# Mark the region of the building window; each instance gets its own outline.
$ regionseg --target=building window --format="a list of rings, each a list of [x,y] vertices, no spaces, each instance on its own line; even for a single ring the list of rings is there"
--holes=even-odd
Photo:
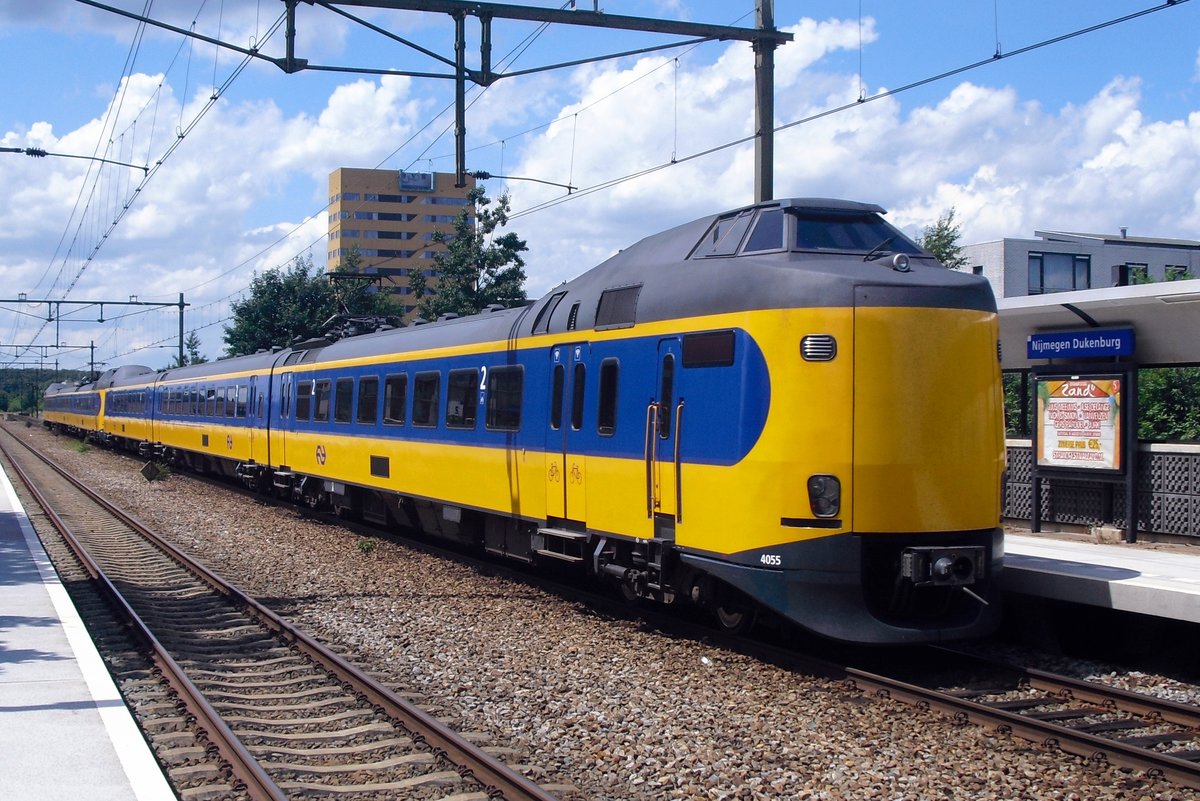
[[[1166,281],[1184,280],[1190,278],[1191,274],[1189,268],[1183,265],[1166,265],[1164,275]]]
[[[1090,256],[1072,254],[1031,252],[1028,257],[1029,273],[1028,294],[1041,294],[1090,288]]]

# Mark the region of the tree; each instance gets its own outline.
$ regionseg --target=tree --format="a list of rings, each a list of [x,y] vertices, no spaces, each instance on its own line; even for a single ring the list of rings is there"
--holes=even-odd
[[[923,233],[916,241],[920,246],[934,255],[942,264],[951,269],[961,269],[967,265],[967,259],[961,255],[961,248],[958,243],[961,233],[960,226],[955,223],[956,208],[951,207],[932,225],[926,226]]]
[[[207,359],[199,353],[200,339],[195,330],[192,330],[184,340],[184,346],[186,351],[181,361],[177,354],[174,360],[169,366],[168,370],[182,366],[205,363]]]
[[[434,255],[435,269],[440,273],[435,294],[429,294],[426,278],[420,270],[413,269],[409,283],[420,316],[432,320],[448,312],[463,315],[475,314],[493,303],[510,307],[526,301],[524,263],[519,254],[528,250],[525,242],[512,232],[496,236],[495,231],[508,223],[509,197],[502,194],[493,210],[482,187],[475,187],[468,193],[467,202],[455,218],[453,235],[436,232],[432,239],[445,245],[445,251]]]
[[[392,318],[395,312],[389,299],[358,282],[349,287],[335,286],[327,274],[314,266],[311,255],[295,257],[287,269],[270,270],[253,278],[248,297],[232,303],[233,324],[224,328],[227,355],[247,354],[325,335],[337,321],[353,317]],[[339,264],[334,274],[346,272],[346,264]]]
[[[1200,439],[1200,368],[1190,367],[1170,368],[1142,368],[1138,373],[1139,439],[1155,441],[1194,441]]]

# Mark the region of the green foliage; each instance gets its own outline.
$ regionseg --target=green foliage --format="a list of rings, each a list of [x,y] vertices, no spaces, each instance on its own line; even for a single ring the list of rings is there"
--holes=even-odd
[[[322,336],[337,318],[349,315],[386,316],[395,312],[386,298],[358,282],[351,286],[335,286],[322,271],[315,267],[311,256],[297,256],[286,269],[270,270],[253,278],[248,297],[231,304],[234,322],[223,331],[227,355],[248,354],[277,345],[283,347],[298,341]],[[338,267],[338,272],[348,272],[344,263]]]
[[[495,236],[496,230],[505,226],[508,220],[509,198],[503,194],[492,209],[482,187],[477,187],[468,192],[468,200],[455,219],[453,235],[434,233],[434,241],[445,244],[446,250],[435,255],[434,262],[441,276],[436,285],[436,294],[429,295],[426,278],[416,269],[408,281],[420,316],[432,320],[446,313],[475,314],[493,303],[510,307],[526,301],[524,263],[519,254],[528,250],[525,242],[513,232]]]
[[[86,453],[90,450],[90,446],[87,442],[81,441],[75,445],[74,448],[78,453]]]
[[[182,366],[205,363],[208,360],[199,352],[200,342],[198,334],[193,329],[184,340],[185,353],[182,362],[177,354],[167,369],[176,368]]]
[[[961,248],[958,243],[961,233],[961,227],[955,223],[956,208],[951,207],[933,225],[927,226],[917,242],[920,246],[931,253],[946,267],[957,270],[967,266],[967,259],[961,255]]]
[[[1138,374],[1139,438],[1152,441],[1191,441],[1200,440],[1200,367],[1141,369]]]
[[[1031,432],[1027,429],[1034,423],[1034,414],[1033,405],[1030,400],[1026,399],[1027,412],[1026,427],[1022,429],[1021,411],[1022,399],[1021,386],[1021,374],[1009,372],[1002,375],[1006,434],[1015,437],[1029,437]]]
[[[360,553],[364,555],[369,555],[374,552],[377,546],[377,542],[373,539],[369,537],[359,537],[356,542],[356,546]]]

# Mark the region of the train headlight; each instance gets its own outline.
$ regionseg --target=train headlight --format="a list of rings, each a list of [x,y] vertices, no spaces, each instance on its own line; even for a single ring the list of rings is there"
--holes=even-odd
[[[807,483],[810,506],[814,515],[819,518],[828,518],[837,516],[840,511],[840,482],[838,478],[832,475],[824,474],[817,474],[809,477]]]

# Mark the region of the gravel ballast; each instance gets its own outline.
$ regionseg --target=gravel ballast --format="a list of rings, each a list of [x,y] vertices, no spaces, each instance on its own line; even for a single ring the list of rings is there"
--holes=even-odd
[[[348,653],[464,732],[477,732],[514,751],[513,763],[530,766],[532,778],[544,784],[573,787],[564,797],[595,799],[1080,799],[1197,799],[1200,794],[1152,777],[1073,757],[893,701],[870,697],[835,682],[798,674],[697,641],[666,637],[626,620],[607,619],[563,598],[385,539],[364,541],[343,527],[306,520],[297,511],[266,505],[178,475],[150,484],[138,473],[141,463],[93,447],[81,453],[77,441],[33,427],[22,432],[73,472],[256,597],[280,610],[323,641]],[[1143,673],[1130,680],[1117,667],[1097,666],[1114,684],[1154,685]],[[1180,701],[1193,689],[1162,681]]]

